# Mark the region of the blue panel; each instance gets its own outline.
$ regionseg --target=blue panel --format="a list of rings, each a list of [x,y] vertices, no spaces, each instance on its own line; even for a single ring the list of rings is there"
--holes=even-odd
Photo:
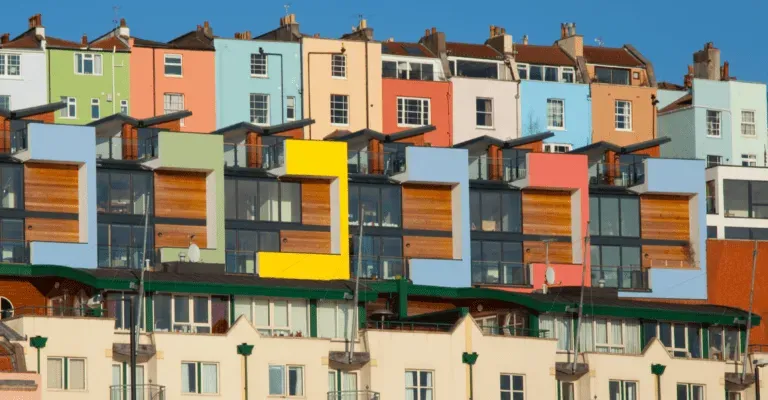
[[[520,85],[521,111],[520,119],[522,128],[522,137],[551,130],[556,135],[545,142],[572,144],[574,149],[591,143],[591,102],[589,98],[589,86],[584,84],[574,84],[523,80]],[[557,130],[547,126],[547,99],[559,99],[564,101],[564,129]]]

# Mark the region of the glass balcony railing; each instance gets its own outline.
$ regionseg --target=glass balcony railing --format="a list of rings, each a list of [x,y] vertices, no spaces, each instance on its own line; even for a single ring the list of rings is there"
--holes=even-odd
[[[529,329],[518,326],[496,326],[492,325],[490,326],[482,326],[481,329],[485,335],[504,336],[525,337],[532,337],[545,338],[550,337],[548,330]]]
[[[332,391],[327,393],[327,400],[380,400],[380,393],[367,390],[360,390],[358,391]]]
[[[105,268],[118,268],[141,269],[143,264],[143,259],[149,259],[151,265],[154,265],[156,257],[155,251],[151,246],[146,248],[146,254],[143,258],[144,246],[98,246],[98,267]]]
[[[420,322],[422,321],[369,321],[366,322],[366,329],[371,330],[382,330],[405,331],[445,332],[449,332],[453,328],[454,324],[448,323]]]
[[[360,151],[348,151],[348,174],[390,175],[405,172],[405,152],[371,152],[362,150]]]
[[[136,161],[141,161],[157,157],[158,153],[158,136],[154,135],[144,139],[125,139],[119,136],[107,137],[96,137],[96,157],[100,160],[113,160]]]
[[[77,307],[51,306],[26,306],[0,311],[0,319],[4,319],[14,317],[28,316],[51,317],[80,317],[103,318],[114,318],[114,316],[109,316],[107,310],[101,308]]]
[[[469,157],[469,179],[474,180],[485,180],[511,182],[527,177],[526,157],[495,159],[483,156],[481,157]]]
[[[524,263],[516,262],[492,261],[479,261],[473,260],[471,270],[473,284],[488,285],[530,286],[531,284],[528,267]]]
[[[256,251],[242,250],[226,250],[226,272],[234,274],[253,274],[258,273],[258,270],[256,260]]]
[[[604,185],[610,186],[629,187],[644,183],[644,166],[642,163],[628,164],[606,163],[596,163],[589,168],[589,181],[590,185],[595,185],[599,186]]]
[[[396,279],[406,276],[405,265],[405,259],[401,257],[371,256],[350,256],[350,272],[352,277],[356,276],[359,262],[361,263],[361,268],[360,279]]]
[[[28,147],[28,132],[27,128],[23,128],[14,131],[10,133],[10,153],[13,154],[26,150]]]
[[[0,262],[5,263],[9,263],[24,264],[29,263],[29,248],[26,242],[19,240],[20,241],[10,240],[2,240],[0,243]]]
[[[647,269],[638,266],[626,267],[591,266],[591,282],[593,287],[597,287],[616,288],[620,290],[635,291],[649,290],[649,286]]]
[[[164,386],[153,384],[136,384],[136,400],[166,400],[166,392]],[[113,385],[109,387],[110,393],[109,400],[129,400],[133,399],[131,391],[132,389],[130,384],[126,385]]]
[[[238,168],[272,169],[282,165],[283,148],[282,143],[271,145],[254,145],[238,143],[224,143],[224,157],[225,167]]]

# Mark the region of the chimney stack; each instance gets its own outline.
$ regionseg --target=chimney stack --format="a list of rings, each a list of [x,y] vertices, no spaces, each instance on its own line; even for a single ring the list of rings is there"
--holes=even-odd
[[[692,87],[693,78],[694,74],[694,69],[693,65],[688,65],[688,72],[684,77],[684,87],[687,89],[691,89]]]
[[[361,40],[368,41],[373,40],[374,31],[372,27],[368,27],[366,19],[361,19],[356,27],[352,27],[352,33],[342,34],[341,39]]]
[[[9,33],[5,33],[1,36],[0,37],[0,44],[5,44],[9,42],[10,35]]]
[[[130,31],[124,18],[120,19],[120,24],[118,30],[118,36],[121,38],[126,39],[126,40],[130,38]]]
[[[427,48],[440,59],[444,73],[445,73],[446,77],[450,77],[451,73],[449,67],[446,42],[446,37],[444,32],[438,32],[435,26],[430,29],[425,29],[425,35],[419,41],[419,43]]]
[[[88,40],[87,35],[84,34],[81,39],[81,45],[85,47],[89,46],[88,45]]]
[[[41,26],[42,26],[42,18],[41,14],[36,14],[34,15],[28,19],[29,23],[29,28],[35,28]]]
[[[213,31],[208,21],[204,21],[203,28],[202,26],[202,31],[204,34],[206,36],[211,39],[213,38]]]
[[[248,31],[243,32],[242,39],[247,40],[251,40],[252,36],[251,35],[251,31],[248,30]]]
[[[703,49],[693,54],[694,68],[694,77],[700,79],[717,80],[721,80],[720,50],[714,47],[712,41],[705,44]]]
[[[490,46],[500,52],[504,54],[511,54],[513,51],[513,44],[511,35],[506,34],[505,28],[498,26],[491,25],[490,28],[491,37],[487,40],[486,40],[485,44]]]
[[[522,40],[522,44],[524,45],[528,45],[528,35],[524,35]]]
[[[558,46],[571,56],[573,58],[583,57],[583,36],[576,34],[576,23],[561,23],[561,39],[557,41]]]
[[[729,69],[729,62],[725,61],[721,69],[721,80],[726,81],[730,80]]]
[[[561,39],[565,39],[567,36],[566,25],[565,23],[561,23]]]
[[[489,39],[495,37],[496,35],[496,27],[494,25],[490,25]]]

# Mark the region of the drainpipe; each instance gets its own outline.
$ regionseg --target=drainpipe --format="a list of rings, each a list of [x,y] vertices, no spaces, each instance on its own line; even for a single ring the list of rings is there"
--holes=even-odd
[[[156,48],[152,48],[152,94],[153,116],[157,116],[156,99],[156,71],[155,60]]]
[[[45,348],[47,343],[48,337],[43,337],[38,335],[30,338],[30,346],[37,349],[37,373],[40,374],[41,356],[40,352],[42,348]]]
[[[656,400],[662,400],[661,391],[661,376],[665,371],[666,366],[659,364],[651,364],[651,370],[652,374],[656,376],[656,380],[657,394]]]
[[[259,47],[259,53],[263,56],[278,56],[280,59],[280,71],[281,105],[281,123],[286,123],[285,116],[285,95],[284,82],[283,59],[283,55],[278,53],[266,53],[262,47]],[[294,114],[295,116],[295,109]],[[268,59],[267,62],[268,65]]]
[[[112,72],[112,114],[116,113],[115,105],[116,99],[115,78],[115,64],[116,46],[113,46],[113,49],[111,58],[112,66],[111,65]]]
[[[657,111],[656,107],[659,102],[659,101],[656,96],[657,95],[651,95],[652,111],[652,120],[653,124],[652,137],[654,139],[658,137],[657,128]]]
[[[244,364],[244,374],[245,372],[244,381],[244,389],[245,395],[244,399],[248,400],[248,365],[247,361],[252,352],[254,345],[250,345],[246,343],[243,343],[237,346],[237,354],[243,356]]]
[[[308,78],[307,86],[308,112],[307,118],[311,119],[311,110],[312,106],[311,97],[311,56],[314,55],[343,55],[346,51],[342,43],[341,52],[307,52],[307,80]],[[309,124],[309,139],[312,140],[312,128],[313,124]]]
[[[478,354],[475,352],[471,353],[465,352],[462,355],[462,363],[469,365],[470,381],[470,395],[469,400],[473,400],[473,367],[477,360]]]
[[[368,65],[369,60],[368,57],[368,39],[366,34],[365,47],[365,80],[366,102],[366,128],[370,130],[370,123],[369,114],[371,106],[369,100],[369,73],[370,73]]]

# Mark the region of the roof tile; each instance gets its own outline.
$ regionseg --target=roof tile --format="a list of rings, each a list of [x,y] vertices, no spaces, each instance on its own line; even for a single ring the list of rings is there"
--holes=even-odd
[[[625,47],[617,48],[597,47],[589,46],[584,46],[584,56],[587,62],[593,64],[599,64],[615,66],[632,67],[644,67],[643,63],[632,55]]]
[[[572,59],[558,46],[519,45],[515,47],[516,52],[515,61],[523,63],[564,66],[576,66],[576,62]]]
[[[423,57],[436,58],[436,56],[428,49],[424,46],[418,43],[390,42],[382,42],[382,53],[391,55],[406,56]]]
[[[498,60],[503,59],[503,55],[490,46],[483,44],[473,44],[465,43],[447,42],[446,45],[448,56],[474,58],[489,59]]]

